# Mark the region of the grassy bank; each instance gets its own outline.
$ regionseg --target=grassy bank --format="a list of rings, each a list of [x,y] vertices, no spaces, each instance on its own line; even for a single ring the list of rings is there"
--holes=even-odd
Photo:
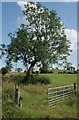
[[[69,99],[67,99],[60,103],[52,107],[50,107],[48,106],[47,95],[47,86],[38,84],[34,85],[26,85],[20,84],[21,96],[22,94],[23,102],[23,106],[20,108],[17,107],[14,102],[14,82],[13,82],[9,80],[5,80],[5,82],[3,82],[3,117],[8,118],[48,118],[46,117],[55,118],[64,118],[68,117],[71,118],[75,118],[77,115],[77,105],[76,96],[73,97]],[[50,85],[54,87],[56,86],[59,86],[67,84],[74,84],[72,83],[77,82],[77,75],[63,74],[42,74],[42,76],[45,76],[50,78],[52,84]]]

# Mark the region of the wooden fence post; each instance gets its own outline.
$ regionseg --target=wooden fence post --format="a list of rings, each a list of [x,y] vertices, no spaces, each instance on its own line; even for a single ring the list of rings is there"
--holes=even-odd
[[[21,107],[22,107],[22,96],[20,96],[19,101],[19,102],[18,106]]]
[[[18,107],[22,106],[22,97],[20,95],[20,90],[19,85],[15,85],[15,102],[18,106]]]
[[[76,94],[76,83],[74,83],[74,94]]]

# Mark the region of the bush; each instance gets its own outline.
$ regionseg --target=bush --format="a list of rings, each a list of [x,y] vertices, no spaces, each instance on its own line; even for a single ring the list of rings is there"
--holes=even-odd
[[[58,72],[58,74],[62,74],[62,72]]]
[[[24,76],[18,75],[16,76],[11,76],[12,80],[16,81],[18,83],[22,83],[22,82],[24,78]]]
[[[44,77],[34,74],[36,75],[29,76],[25,75],[27,76],[16,75],[18,76],[11,76],[10,78],[16,82],[18,83],[29,84],[35,84],[39,83],[44,84],[50,84],[50,82],[49,78]]]
[[[39,71],[35,71],[35,74],[39,74]]]
[[[77,74],[79,72],[75,71],[74,70],[74,74]]]
[[[51,70],[48,70],[48,73],[55,73]]]
[[[43,67],[40,68],[40,73],[48,73],[48,72],[47,68]]]
[[[44,77],[40,77],[38,81],[39,81],[39,83],[44,84],[47,85],[45,84],[50,84],[50,80],[49,79]]]
[[[40,77],[39,75],[35,75],[31,76],[25,76],[22,82],[22,83],[31,84],[35,84],[39,83],[44,84],[50,84],[50,80],[49,79],[44,77]]]
[[[3,76],[4,74],[8,73],[8,69],[5,67],[4,67],[1,69],[2,71]]]
[[[64,71],[63,70],[63,74],[66,74],[68,72]]]
[[[26,83],[27,84],[31,83],[32,84],[36,84],[37,82],[37,77],[34,76],[36,75],[32,76],[25,76],[23,80],[22,79],[22,83]]]
[[[67,72],[67,74],[74,74],[72,73],[74,72],[71,71]]]

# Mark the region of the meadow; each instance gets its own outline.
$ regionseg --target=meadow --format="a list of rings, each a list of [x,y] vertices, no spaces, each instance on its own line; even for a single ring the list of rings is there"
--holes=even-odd
[[[59,86],[72,84],[77,83],[77,74],[40,74],[41,76],[45,76],[51,79],[51,84],[49,85],[44,85],[38,84],[34,85],[30,84],[28,85],[20,84],[20,89],[22,97],[22,103],[23,103],[22,107],[18,108],[14,102],[14,88],[15,82],[10,79],[9,80],[9,75],[5,75],[8,76],[8,79],[4,80],[3,83],[3,93],[2,91],[3,99],[3,118],[76,118],[77,116],[77,99],[75,94],[74,97],[66,98],[68,99],[63,100],[63,102],[59,103],[54,106],[50,107],[48,105],[47,95],[47,91],[48,87],[55,87]]]

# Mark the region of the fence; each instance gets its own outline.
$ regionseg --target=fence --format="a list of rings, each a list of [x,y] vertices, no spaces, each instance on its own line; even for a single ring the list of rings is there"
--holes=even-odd
[[[70,96],[74,96],[72,95],[76,94],[76,83],[75,83],[71,85],[69,85],[58,87],[52,88],[48,88],[48,102],[49,106],[52,106],[58,103],[59,102],[60,102],[64,99],[68,98]]]
[[[18,107],[22,107],[22,96],[20,94],[20,89],[19,85],[15,85],[15,102]]]

